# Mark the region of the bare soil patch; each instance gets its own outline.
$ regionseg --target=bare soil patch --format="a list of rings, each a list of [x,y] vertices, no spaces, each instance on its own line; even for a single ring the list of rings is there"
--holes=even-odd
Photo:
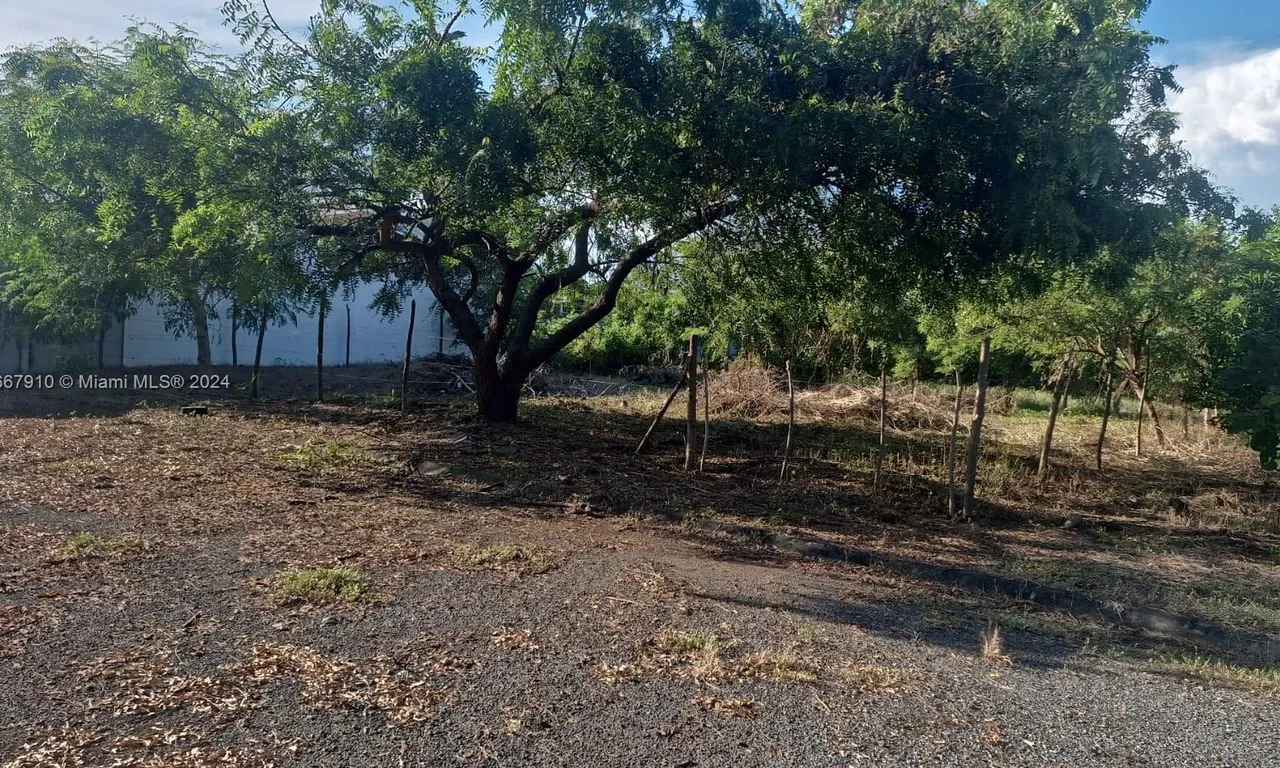
[[[208,417],[183,417],[175,406],[120,402],[96,415],[46,401],[0,423],[0,654],[9,672],[0,713],[1,765],[1130,765],[1265,765],[1279,753],[1280,713],[1272,670],[1242,642],[1237,651],[1179,643],[1117,623],[928,577],[929,567],[1014,578],[1076,590],[1108,605],[1165,610],[1215,623],[1251,642],[1280,634],[1280,491],[1232,440],[1197,430],[1142,460],[1127,454],[1133,423],[1117,421],[1106,471],[1090,469],[1091,419],[1066,413],[1053,473],[1042,485],[1033,482],[1034,418],[1018,411],[996,417],[983,469],[981,517],[970,524],[946,520],[941,437],[926,410],[950,405],[931,391],[896,412],[885,488],[870,492],[870,431],[861,390],[829,393],[799,420],[794,476],[777,479],[785,416],[770,407],[714,419],[706,472],[683,473],[682,424],[663,425],[645,455],[633,454],[661,395],[635,390],[606,396],[531,398],[518,428],[479,425],[462,398],[427,400],[407,417],[379,403],[213,400]],[[707,519],[876,554],[867,564],[816,557],[691,522]],[[305,595],[281,595],[289,573]]]

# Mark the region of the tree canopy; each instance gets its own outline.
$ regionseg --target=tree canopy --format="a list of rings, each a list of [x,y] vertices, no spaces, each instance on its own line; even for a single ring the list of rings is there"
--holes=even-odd
[[[477,8],[419,0],[394,6],[361,0],[322,0],[304,32],[285,30],[262,0],[229,0],[222,9],[245,48],[242,56],[219,55],[182,28],[136,27],[118,45],[91,47],[64,41],[7,53],[0,82],[0,256],[6,313],[32,332],[81,333],[125,315],[144,297],[161,299],[174,330],[201,339],[199,361],[208,363],[207,315],[225,297],[247,318],[282,318],[317,307],[337,288],[363,278],[383,281],[379,307],[392,312],[407,289],[424,282],[437,297],[474,360],[478,408],[488,420],[514,421],[527,377],[564,350],[672,348],[689,328],[708,330],[722,351],[745,349],[772,360],[799,359],[828,376],[868,358],[918,377],[930,363],[950,369],[972,356],[974,333],[995,333],[996,345],[1045,362],[1075,350],[1103,359],[1116,349],[1129,384],[1144,389],[1152,359],[1169,393],[1231,408],[1257,441],[1271,441],[1271,389],[1244,362],[1271,348],[1274,220],[1256,211],[1240,216],[1180,146],[1166,96],[1177,87],[1172,68],[1151,60],[1158,39],[1140,30],[1145,0],[811,0],[792,5],[742,0],[671,3],[660,0],[492,0]],[[501,32],[493,47],[474,47],[456,26],[475,12]]]

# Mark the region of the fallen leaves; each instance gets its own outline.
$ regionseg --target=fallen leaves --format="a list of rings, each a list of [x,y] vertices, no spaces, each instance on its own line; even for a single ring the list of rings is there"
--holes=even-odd
[[[753,699],[722,699],[712,696],[701,696],[693,699],[693,703],[701,709],[735,717],[755,719],[757,704]]]
[[[361,662],[327,656],[313,648],[299,646],[267,644],[254,647],[248,659],[236,671],[258,685],[283,676],[295,679],[303,684],[303,698],[316,708],[371,710],[381,711],[393,724],[402,725],[427,721],[432,717],[438,704],[447,697],[443,690],[429,686],[427,681],[413,676],[388,657],[381,656]],[[453,667],[446,658],[438,667],[445,670]]]

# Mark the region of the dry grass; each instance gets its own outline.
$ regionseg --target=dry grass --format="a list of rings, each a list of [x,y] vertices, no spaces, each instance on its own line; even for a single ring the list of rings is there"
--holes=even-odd
[[[492,642],[496,645],[500,645],[513,650],[520,650],[531,652],[539,650],[540,646],[532,640],[532,631],[527,629],[519,630],[504,626],[494,631],[490,637]]]
[[[983,659],[989,663],[1004,665],[1012,665],[1012,660],[1004,651],[1002,638],[999,624],[992,620],[981,634],[981,654]]]
[[[889,667],[877,665],[860,665],[854,664],[842,666],[837,669],[837,679],[845,688],[863,692],[878,691],[891,692],[896,690],[906,679],[902,671]]]
[[[685,654],[724,650],[728,644],[714,633],[703,630],[695,630],[685,631],[667,627],[662,629],[655,646],[665,652],[680,654]]]
[[[605,662],[601,662],[591,667],[591,673],[597,678],[609,685],[613,685],[638,679],[646,676],[653,671],[651,666],[643,663],[629,662],[617,664],[612,664]]]
[[[500,543],[482,547],[466,548],[455,553],[454,561],[458,566],[468,570],[484,570],[517,573],[523,575],[533,575],[546,573],[558,567],[560,562],[554,554],[537,546],[519,544]]]
[[[254,648],[249,659],[236,671],[249,681],[259,685],[283,675],[303,683],[303,700],[315,707],[325,709],[349,709],[381,712],[390,722],[400,725],[423,722],[431,718],[444,697],[444,693],[429,686],[426,681],[408,679],[396,671],[397,665],[390,659],[376,658],[365,663],[329,657],[312,648],[287,645],[259,645]]]
[[[367,579],[358,570],[348,567],[317,567],[299,569],[287,572],[280,577],[279,594],[284,600],[321,604],[346,603],[369,599],[371,592]]]
[[[665,626],[656,637],[639,647],[633,660],[619,664],[599,663],[591,670],[596,677],[609,684],[628,681],[661,671],[707,684],[720,685],[753,680],[769,680],[792,683],[818,683],[821,666],[816,658],[786,650],[764,650],[743,653],[743,643],[738,639],[702,629],[682,630]]]
[[[814,683],[818,681],[820,666],[816,659],[800,656],[787,651],[761,651],[744,656],[741,665],[742,669],[751,675],[789,682]]]
[[[981,507],[973,525],[950,525],[945,519],[943,450],[953,393],[923,386],[915,399],[905,385],[891,388],[886,483],[873,494],[869,487],[869,437],[878,409],[878,388],[833,386],[798,392],[792,480],[776,482],[786,395],[775,372],[732,372],[713,376],[713,403],[719,422],[712,425],[707,472],[692,477],[679,470],[680,450],[670,438],[637,461],[632,450],[664,394],[623,407],[618,399],[530,399],[526,429],[493,431],[465,418],[471,406],[458,400],[438,404],[430,414],[376,421],[377,414],[361,406],[273,405],[271,413],[238,414],[229,408],[208,419],[187,419],[160,408],[138,408],[116,417],[0,420],[0,504],[10,507],[84,512],[52,523],[59,535],[102,519],[136,530],[162,530],[177,541],[251,530],[245,554],[279,562],[337,562],[358,547],[362,568],[417,563],[462,537],[510,536],[503,514],[547,516],[554,504],[590,496],[593,515],[679,519],[696,509],[747,522],[774,520],[849,547],[874,546],[890,558],[1006,574],[1029,562],[1028,578],[1077,588],[1098,599],[1191,612],[1253,629],[1280,625],[1280,493],[1237,440],[1196,426],[1187,440],[1169,429],[1169,446],[1160,450],[1149,431],[1145,457],[1133,456],[1133,421],[1113,419],[1103,473],[1091,470],[1096,421],[1068,410],[1060,422],[1052,472],[1041,485],[1028,461],[1043,430],[1043,416],[1015,404],[990,418],[979,484]],[[713,638],[651,638],[636,657],[596,666],[600,679],[622,681],[658,670],[709,680],[788,679],[788,663],[776,678],[723,631]],[[966,596],[914,580],[875,582],[880,599],[917,602],[923,592],[969,617],[996,615],[1005,630],[1020,629],[1020,605],[987,596],[965,604]],[[534,545],[501,543],[449,552],[458,569],[543,574],[557,566],[557,556]],[[437,463],[498,471],[514,481],[501,489],[460,488],[458,477],[405,481],[377,456],[384,450],[423,453]],[[642,564],[622,581],[647,603],[677,601],[686,615],[697,608],[697,591]],[[3,532],[23,546],[19,558],[44,565],[60,541],[16,525]],[[876,689],[895,686],[876,667],[854,668],[849,686]],[[424,506],[458,526],[421,535]],[[493,641],[520,650],[533,640],[505,627]],[[1060,523],[1073,513],[1088,521],[1080,530],[1064,531]],[[589,453],[591,460],[569,471],[565,458]],[[99,545],[74,554],[98,558],[111,549]],[[31,619],[3,614],[0,623],[31,624]],[[1049,626],[1059,613],[1035,614]]]
[[[1243,666],[1201,656],[1182,656],[1151,662],[1147,667],[1154,672],[1196,679],[1217,686],[1242,690],[1267,697],[1280,699],[1280,665],[1261,667]]]
[[[742,419],[757,419],[768,415],[785,414],[787,403],[785,379],[775,371],[745,363],[735,363],[726,371],[713,374],[709,383],[709,391],[713,414],[721,418]]]
[[[710,391],[713,414],[721,418],[752,420],[785,415],[789,406],[785,378],[776,371],[742,362],[731,365],[727,371],[714,374],[711,380]],[[803,388],[797,383],[796,411],[797,419],[873,423],[879,419],[880,395],[878,387],[857,387],[847,384],[834,384],[813,388]],[[955,394],[924,387],[913,393],[910,386],[895,384],[888,389],[886,421],[890,428],[901,431],[949,429]],[[972,407],[971,391],[968,406]]]
[[[740,718],[754,719],[757,714],[757,704],[753,699],[741,698],[720,698],[713,696],[696,697],[692,703],[701,709]]]

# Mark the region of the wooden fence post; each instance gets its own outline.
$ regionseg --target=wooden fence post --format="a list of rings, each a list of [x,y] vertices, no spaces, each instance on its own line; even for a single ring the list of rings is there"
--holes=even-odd
[[[1095,466],[1100,472],[1103,468],[1103,451],[1107,429],[1114,405],[1114,391],[1116,367],[1117,341],[1113,338],[1110,351],[1107,356],[1104,389],[1104,411],[1100,426],[1098,440],[1095,449]]]
[[[975,408],[969,436],[966,470],[966,480],[962,514],[967,520],[972,514],[981,447],[981,429],[984,421],[989,369],[991,338],[990,334],[984,334],[981,344],[980,357]]]
[[[878,442],[873,479],[873,491],[877,490],[880,486],[885,445],[885,432],[887,401],[887,378],[885,366],[882,360],[880,371],[880,398],[878,432]]]
[[[324,334],[327,311],[327,295],[322,294],[319,303],[316,361],[316,398],[319,403],[324,403],[323,369],[324,363]]]
[[[953,416],[950,435],[948,453],[948,514],[953,520],[956,516],[955,487],[955,481],[957,457],[957,446],[958,426],[961,408],[963,390],[960,371],[958,366],[955,371],[956,391]]]
[[[788,423],[784,448],[784,452],[780,475],[780,480],[785,480],[787,470],[788,466],[794,421],[794,390],[790,360],[786,360],[785,367],[787,379],[789,403],[788,414]]]
[[[682,369],[680,377],[677,383],[668,396],[660,410],[643,436],[636,449],[635,453],[638,455],[642,451],[650,437],[682,388],[685,385],[687,374],[686,370]]]
[[[702,472],[704,468],[709,438],[710,414],[709,383],[709,366],[706,361],[705,348],[703,351],[703,402],[704,424],[703,438],[699,463],[699,472]]]
[[[406,345],[401,374],[401,409],[402,413],[407,412],[407,388],[412,348],[412,343],[415,321],[416,323],[416,299],[411,301],[411,309],[406,339]]]
[[[688,471],[692,470],[694,461],[697,419],[697,389],[699,337],[694,333],[689,340],[688,358],[686,362],[686,378],[689,382],[686,421],[686,440],[684,469]]]

